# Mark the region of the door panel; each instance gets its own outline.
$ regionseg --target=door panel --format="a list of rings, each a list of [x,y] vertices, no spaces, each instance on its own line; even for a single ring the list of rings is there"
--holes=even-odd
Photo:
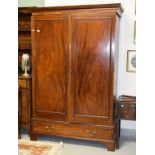
[[[74,47],[72,49],[72,79],[73,101],[71,121],[79,123],[83,122],[84,123],[91,123],[98,124],[109,121],[110,115],[110,85],[110,59],[111,55],[110,51],[111,33],[112,18],[104,18],[104,16],[97,18],[95,16],[89,17],[83,15],[81,16],[73,16],[72,25],[73,23],[73,41],[72,43]]]
[[[68,19],[65,17],[61,18],[57,18],[53,16],[52,17],[47,19],[42,17],[41,15],[41,20],[37,19],[35,23],[36,27],[36,54],[34,74],[35,74],[35,113],[37,117],[41,117],[50,118],[57,120],[68,120],[67,101],[67,83],[68,67],[67,44],[68,46],[67,31]]]

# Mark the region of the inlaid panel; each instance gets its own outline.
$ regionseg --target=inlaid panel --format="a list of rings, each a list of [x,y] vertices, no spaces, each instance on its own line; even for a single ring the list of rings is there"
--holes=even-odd
[[[74,78],[73,80],[74,90],[74,98],[73,115],[74,119],[78,122],[82,120],[85,122],[93,121],[88,118],[99,118],[103,119],[109,117],[110,103],[109,105],[110,81],[110,52],[111,30],[111,18],[84,18],[74,19],[73,33],[74,41],[73,57],[74,61],[72,69],[73,74]]]
[[[56,19],[56,18],[53,20],[38,20],[36,23],[36,38],[37,42],[36,47],[36,79],[35,106],[36,112],[44,117],[45,117],[45,113],[49,116],[56,114],[54,117],[57,119],[59,119],[58,115],[66,115],[67,111],[67,63],[67,19]],[[66,116],[61,116],[64,117]]]

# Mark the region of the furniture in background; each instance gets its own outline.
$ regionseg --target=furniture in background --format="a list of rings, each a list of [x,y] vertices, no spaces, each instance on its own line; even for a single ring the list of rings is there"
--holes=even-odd
[[[18,139],[22,138],[21,137],[21,122],[20,124],[21,120],[20,121],[21,118],[21,99],[20,94],[21,96],[19,89],[19,85],[18,87]]]
[[[32,43],[32,106],[30,136],[30,140],[36,140],[38,135],[53,135],[88,140],[99,141],[103,143],[107,146],[108,150],[113,151],[119,147],[119,119],[116,115],[118,109],[114,109],[115,105],[115,100],[113,96],[115,96],[117,72],[117,61],[119,30],[119,19],[123,11],[123,10],[120,4],[106,4],[104,5],[92,5],[70,6],[39,8],[33,11],[31,20]]]
[[[36,8],[37,7],[25,7],[23,8],[19,8],[18,11],[18,78],[19,92],[19,96],[18,96],[21,103],[21,107],[19,111],[20,111],[20,116],[18,116],[22,118],[19,118],[21,123],[21,128],[28,128],[28,132],[30,127],[30,124],[29,126],[30,114],[31,95],[31,76],[29,77],[28,78],[24,77],[23,76],[24,71],[22,71],[22,58],[23,54],[29,54],[31,60],[31,20],[32,10]],[[30,66],[30,70],[28,73],[31,75],[31,68]]]
[[[25,7],[27,8],[19,8],[18,11],[18,74],[21,75],[25,72],[23,71],[22,70],[21,66],[22,56],[24,54],[29,54],[31,57],[31,21],[32,9],[34,8],[29,8]],[[31,69],[30,72],[28,73],[31,73]]]
[[[18,99],[20,104],[18,108],[19,108],[19,113],[20,113],[19,115],[20,129],[23,128],[27,128],[28,130],[28,134],[30,130],[30,115],[31,99],[31,77],[28,78],[21,76],[18,77],[19,92],[18,97],[19,97]]]
[[[119,105],[119,109],[120,119],[129,120],[136,120],[136,98],[135,96],[131,96],[123,95],[119,97],[118,101]]]

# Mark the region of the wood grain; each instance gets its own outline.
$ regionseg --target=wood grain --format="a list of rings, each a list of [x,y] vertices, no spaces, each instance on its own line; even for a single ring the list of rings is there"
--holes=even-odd
[[[24,128],[27,128],[29,133],[30,130],[29,126],[30,124],[30,114],[31,98],[31,77],[29,78],[25,78],[21,76],[18,77],[19,94],[20,110],[19,108],[20,114],[20,126]]]
[[[61,123],[52,122],[48,123],[48,122],[37,121],[33,121],[33,126],[32,124],[31,129],[32,133],[55,135],[57,135],[67,137],[76,137],[89,139],[101,141],[104,139],[111,140],[113,139],[114,128],[112,127],[97,127],[93,126],[93,127],[89,125],[79,125],[75,124]]]
[[[36,95],[35,102],[35,109],[37,114],[46,117],[46,114],[52,117],[52,115],[57,114],[55,115],[60,115],[60,117],[66,119],[67,109],[67,92],[66,94],[67,86],[67,74],[68,70],[67,68],[68,64],[67,59],[68,61],[67,54],[67,45],[66,47],[67,41],[67,19],[56,19],[56,17],[53,21],[51,17],[51,20],[39,20],[35,23],[36,25],[36,52],[36,65],[34,66],[36,71],[35,74],[36,79],[35,84],[35,97]],[[41,32],[37,32],[38,29]]]
[[[110,66],[111,52],[110,54],[111,34],[111,23],[112,19],[109,17],[104,18],[103,14],[101,18],[95,15],[91,15],[92,17],[85,15],[75,16],[75,20],[73,17],[73,38],[74,42],[72,72],[73,81],[72,83],[74,94],[73,113],[74,115],[71,121],[75,122],[96,123],[101,124],[101,122],[106,121],[106,119],[110,117],[109,110],[111,109],[109,101],[110,95]]]
[[[115,69],[117,46],[117,25],[118,19],[121,15],[122,11],[120,5],[92,5],[94,6],[60,7],[41,8],[34,10],[32,18],[32,47],[33,51],[32,56],[32,64],[33,98],[31,124],[31,139],[36,139],[38,135],[52,135],[84,139],[98,141],[102,142],[107,145],[108,150],[112,151],[119,147],[119,129],[120,131],[119,119],[117,113],[117,107],[114,102],[114,89],[116,88],[114,83],[115,75],[114,73]]]

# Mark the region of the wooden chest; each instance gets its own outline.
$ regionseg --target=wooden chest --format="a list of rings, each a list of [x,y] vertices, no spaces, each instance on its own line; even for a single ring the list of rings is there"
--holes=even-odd
[[[129,96],[123,95],[121,96],[120,96],[118,101],[119,103],[119,114],[121,119],[130,120],[136,120],[136,97],[134,96]]]

